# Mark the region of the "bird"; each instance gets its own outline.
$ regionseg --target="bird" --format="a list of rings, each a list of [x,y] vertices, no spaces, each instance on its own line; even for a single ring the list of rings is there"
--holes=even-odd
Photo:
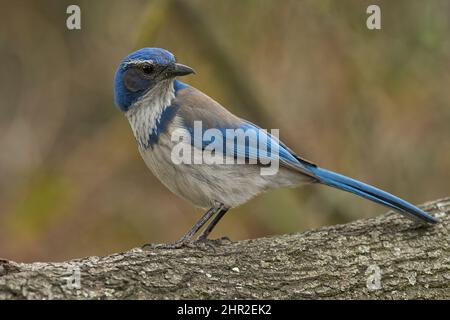
[[[245,203],[256,196],[271,189],[283,187],[295,187],[307,184],[322,184],[351,193],[387,207],[411,219],[424,224],[433,224],[440,221],[435,217],[408,202],[378,188],[321,167],[299,156],[275,136],[251,122],[236,116],[203,92],[179,80],[180,77],[195,74],[194,68],[178,63],[174,55],[165,49],[147,47],[135,51],[123,58],[116,70],[114,78],[114,96],[115,104],[128,120],[137,143],[139,152],[148,168],[169,190],[205,212],[195,224],[176,242],[143,245],[155,248],[175,249],[187,246],[214,245],[227,238],[211,239],[207,238],[228,210]],[[212,153],[208,148],[208,139],[195,137],[195,123],[201,123],[201,133],[211,130],[224,135],[222,143],[218,142]],[[226,137],[227,131],[240,129],[255,132],[258,136],[258,144],[250,144],[245,140]],[[174,161],[174,149],[181,146],[186,151],[193,151],[187,162]],[[196,155],[201,155],[208,151],[213,155],[226,160],[222,162],[195,161]],[[279,168],[275,174],[262,174],[262,169],[266,168],[269,160],[277,160]],[[276,150],[276,156],[267,156],[263,149]],[[180,134],[187,139],[173,139]]]

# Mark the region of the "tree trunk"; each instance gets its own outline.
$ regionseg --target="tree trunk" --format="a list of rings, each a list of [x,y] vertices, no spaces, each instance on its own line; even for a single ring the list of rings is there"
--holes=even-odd
[[[443,222],[432,226],[422,226],[396,214],[391,213],[375,218],[294,234],[236,242],[205,250],[187,248],[175,250],[159,250],[145,251],[137,249],[104,257],[90,257],[59,263],[38,263],[24,264],[0,259],[0,299],[109,299],[116,298],[161,299],[165,298],[208,299],[218,298],[239,299],[364,299],[371,298],[394,299],[450,299],[450,270],[449,227],[450,197],[425,204],[421,206]]]

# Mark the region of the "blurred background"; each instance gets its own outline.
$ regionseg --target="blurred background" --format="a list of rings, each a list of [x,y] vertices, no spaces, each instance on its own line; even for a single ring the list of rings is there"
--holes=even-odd
[[[0,0],[0,244],[0,257],[21,261],[61,260],[89,255],[103,255],[129,249],[147,242],[175,241],[197,220],[201,212],[168,191],[147,169],[140,157],[127,120],[114,106],[112,81],[116,67],[122,58],[135,49],[146,46],[166,48],[175,54],[179,61],[195,68],[198,74],[183,79],[213,97],[236,114],[253,121],[265,128],[280,128],[280,137],[300,155],[325,167],[383,188],[414,203],[419,203],[450,195],[450,2],[445,0],[369,1],[298,0],[146,1],[6,1]],[[346,193],[322,186],[308,186],[303,188],[271,191],[228,213],[212,236],[228,235],[235,240],[295,232],[382,214],[388,210]],[[380,4],[382,15],[382,30],[370,31],[366,26],[368,4]],[[81,8],[81,30],[68,31],[66,27],[66,7],[77,3]]]

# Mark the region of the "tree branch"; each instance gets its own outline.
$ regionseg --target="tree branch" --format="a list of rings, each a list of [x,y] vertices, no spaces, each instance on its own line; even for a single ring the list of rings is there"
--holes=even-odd
[[[450,272],[449,227],[450,197],[425,204],[421,206],[442,220],[441,224],[426,227],[411,222],[397,214],[389,213],[380,217],[294,234],[238,242],[217,247],[215,251],[192,249],[144,251],[137,249],[104,257],[90,257],[59,263],[37,263],[25,264],[0,259],[0,299],[82,299],[137,298],[141,299],[184,298],[243,298],[290,299],[335,298],[353,299],[376,298],[414,299],[421,298],[450,299]]]

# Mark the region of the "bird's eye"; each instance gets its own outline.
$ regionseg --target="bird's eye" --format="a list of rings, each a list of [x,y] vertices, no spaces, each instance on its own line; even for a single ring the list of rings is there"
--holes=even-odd
[[[154,68],[152,65],[144,65],[142,68],[143,73],[148,75],[152,73]]]

